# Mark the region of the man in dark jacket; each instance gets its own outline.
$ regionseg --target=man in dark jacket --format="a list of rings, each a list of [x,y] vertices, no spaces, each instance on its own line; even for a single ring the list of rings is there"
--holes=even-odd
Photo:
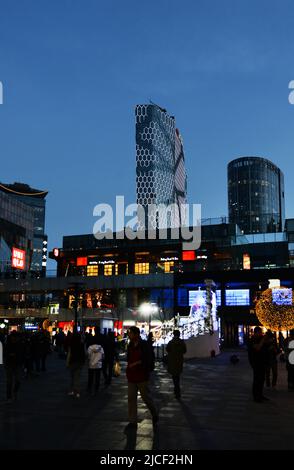
[[[143,341],[140,336],[140,329],[132,325],[129,329],[128,333],[130,341],[127,351],[127,357],[128,363],[126,372],[128,383],[128,409],[129,423],[125,429],[137,428],[137,395],[139,390],[142,399],[149,409],[152,416],[153,425],[155,426],[158,420],[158,414],[150,393],[148,384],[150,371],[152,367],[152,357],[150,353],[150,349],[146,341]]]
[[[7,337],[7,341],[4,347],[4,364],[6,373],[7,381],[7,401],[10,402],[17,399],[17,393],[19,389],[20,385],[20,375],[21,367],[24,362],[24,345],[22,341],[21,335],[16,331],[12,331],[12,333]]]
[[[173,333],[174,337],[167,345],[166,350],[168,354],[168,371],[172,376],[173,381],[174,385],[174,392],[177,399],[181,399],[180,380],[180,376],[182,372],[183,368],[184,357],[183,357],[186,352],[186,345],[184,341],[180,337],[180,331],[175,329]]]

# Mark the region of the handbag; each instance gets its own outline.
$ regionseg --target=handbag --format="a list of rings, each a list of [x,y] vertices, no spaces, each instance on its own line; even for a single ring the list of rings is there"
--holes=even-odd
[[[119,362],[117,360],[114,364],[113,369],[113,374],[116,378],[117,377],[120,375],[121,371],[121,366]]]

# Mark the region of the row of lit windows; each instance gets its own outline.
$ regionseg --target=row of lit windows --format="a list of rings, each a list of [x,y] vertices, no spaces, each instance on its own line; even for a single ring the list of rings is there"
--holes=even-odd
[[[134,268],[134,274],[149,274],[150,270],[150,263],[146,262],[144,263],[135,263]],[[110,264],[105,264],[103,267],[103,272],[104,276],[118,275],[118,265]],[[87,267],[87,276],[98,276],[99,273],[102,274],[101,267],[98,270],[98,265],[91,265]],[[167,273],[173,272],[174,266],[174,261],[170,261],[168,262],[164,262],[158,266],[162,267],[164,272]],[[128,267],[126,264],[126,274],[128,274]]]

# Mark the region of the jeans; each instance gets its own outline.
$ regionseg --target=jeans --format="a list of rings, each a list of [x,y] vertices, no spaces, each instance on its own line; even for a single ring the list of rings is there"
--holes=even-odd
[[[265,378],[265,366],[261,365],[254,365],[253,368],[253,382],[252,391],[254,400],[260,400],[263,396],[263,390]]]
[[[101,369],[90,369],[89,367],[88,372],[88,391],[91,392],[92,390],[93,382],[95,391],[98,391],[100,385],[100,381]]]
[[[15,367],[7,366],[5,370],[6,370],[7,386],[7,399],[9,400],[13,398],[16,399],[18,390],[19,390],[20,386],[20,377],[19,379],[20,373],[20,367]]]
[[[80,378],[82,367],[81,365],[73,365],[69,367],[71,368],[70,369],[71,387],[70,385],[71,391],[72,391],[76,393],[80,393]]]
[[[278,366],[277,361],[267,365],[266,370],[266,385],[269,387],[271,384],[270,376],[272,371],[272,386],[274,387],[277,383],[278,370]]]
[[[128,382],[128,415],[130,423],[137,423],[137,395],[139,390],[142,399],[150,411],[152,418],[157,418],[158,414],[149,390],[148,382],[144,382],[136,383]]]
[[[179,398],[180,398],[181,394],[180,387],[180,375],[173,375],[172,377],[174,385],[174,392],[176,397]]]

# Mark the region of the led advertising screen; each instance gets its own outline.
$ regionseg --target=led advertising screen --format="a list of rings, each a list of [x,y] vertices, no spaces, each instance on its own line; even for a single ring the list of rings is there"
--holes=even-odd
[[[250,290],[248,289],[226,289],[225,293],[226,305],[229,306],[249,306],[250,304]]]
[[[272,289],[272,300],[273,304],[280,305],[292,305],[292,289],[290,288],[276,288]]]

